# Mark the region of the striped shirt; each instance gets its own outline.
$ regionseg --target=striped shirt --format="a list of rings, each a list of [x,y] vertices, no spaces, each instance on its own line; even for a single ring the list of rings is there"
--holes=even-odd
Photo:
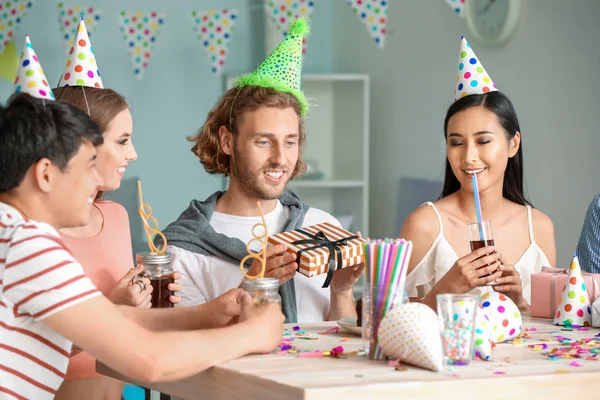
[[[0,201],[0,399],[52,399],[64,379],[72,346],[71,342],[43,325],[44,318],[100,294],[63,244],[57,231],[48,224],[24,219],[17,210]]]
[[[577,255],[582,269],[587,272],[592,273],[600,273],[600,193],[591,202],[587,210],[577,248]]]

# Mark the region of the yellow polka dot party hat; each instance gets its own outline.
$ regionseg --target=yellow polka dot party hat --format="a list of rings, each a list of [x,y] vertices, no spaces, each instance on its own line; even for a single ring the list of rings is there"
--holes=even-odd
[[[26,36],[23,51],[20,58],[14,86],[14,93],[27,93],[34,97],[47,100],[55,100],[54,96],[30,40],[29,36]]]
[[[73,46],[71,48],[66,63],[64,72],[58,85],[59,87],[70,86],[85,86],[90,87],[103,88],[103,84],[89,37],[83,18],[81,18],[74,40]]]
[[[478,58],[467,41],[463,36],[461,40],[461,47],[459,56],[458,67],[454,96],[454,101],[471,94],[481,94],[498,90]]]
[[[564,288],[555,314],[554,321],[554,325],[573,326],[591,326],[591,307],[586,285],[583,278],[581,268],[576,254],[572,260],[571,264],[568,271],[568,278]]]

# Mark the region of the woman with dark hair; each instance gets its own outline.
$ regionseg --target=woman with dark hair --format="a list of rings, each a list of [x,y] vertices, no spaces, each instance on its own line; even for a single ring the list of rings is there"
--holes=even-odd
[[[515,110],[509,99],[495,87],[463,37],[455,97],[455,102],[449,107],[444,124],[446,147],[445,176],[442,195],[435,203],[427,203],[410,214],[404,224],[400,237],[413,241],[414,247],[408,270],[407,287],[410,297],[419,300],[435,309],[435,294],[497,291],[510,297],[521,310],[528,310],[530,299],[530,275],[541,270],[542,266],[554,266],[556,257],[553,223],[544,213],[532,208],[523,191],[523,152],[521,132]],[[472,181],[472,175],[477,175],[483,218],[492,221],[494,245],[471,251],[466,224],[477,221]]]

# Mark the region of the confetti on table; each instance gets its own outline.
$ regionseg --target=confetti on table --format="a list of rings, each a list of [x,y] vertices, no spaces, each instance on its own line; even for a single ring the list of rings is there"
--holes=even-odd
[[[399,365],[395,367],[395,371],[408,371],[408,368],[404,366],[400,365]]]
[[[312,352],[304,352],[298,353],[298,357],[303,358],[323,357],[325,356],[323,352],[319,351],[314,351]]]
[[[301,327],[300,329],[300,326],[294,326],[293,329],[295,331],[300,331]]]
[[[580,367],[584,365],[575,361],[574,361],[570,363],[569,366],[578,367]]]
[[[327,334],[338,333],[339,331],[339,327],[334,327],[329,329],[326,331],[320,332],[318,333],[324,335]]]
[[[555,373],[568,373],[571,371],[562,369],[560,370],[556,370]]]
[[[389,367],[394,367],[399,365],[399,361],[397,360],[391,360],[393,361],[389,361],[387,365]]]
[[[507,373],[503,371],[495,371],[494,374],[499,375],[504,375]]]

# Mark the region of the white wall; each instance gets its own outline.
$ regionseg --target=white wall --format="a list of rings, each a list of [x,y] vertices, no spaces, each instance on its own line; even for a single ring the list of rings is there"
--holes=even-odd
[[[523,0],[517,32],[507,44],[499,48],[487,48],[471,40],[472,46],[489,74],[501,90],[509,96],[517,109],[523,136],[526,187],[533,204],[551,217],[555,226],[559,266],[567,266],[575,249],[585,211],[594,194],[600,191],[600,78],[600,24],[600,1],[580,0],[569,2],[558,0]],[[371,149],[371,204],[381,205],[372,207],[370,237],[396,236],[399,228],[396,219],[399,181],[403,176],[441,180],[444,162],[443,117],[452,100],[461,35],[469,36],[463,21],[456,17],[443,0],[397,1],[390,1],[388,32],[384,51],[376,47],[362,25],[343,1],[335,2],[333,67],[336,72],[357,72],[370,74],[372,80]]]

